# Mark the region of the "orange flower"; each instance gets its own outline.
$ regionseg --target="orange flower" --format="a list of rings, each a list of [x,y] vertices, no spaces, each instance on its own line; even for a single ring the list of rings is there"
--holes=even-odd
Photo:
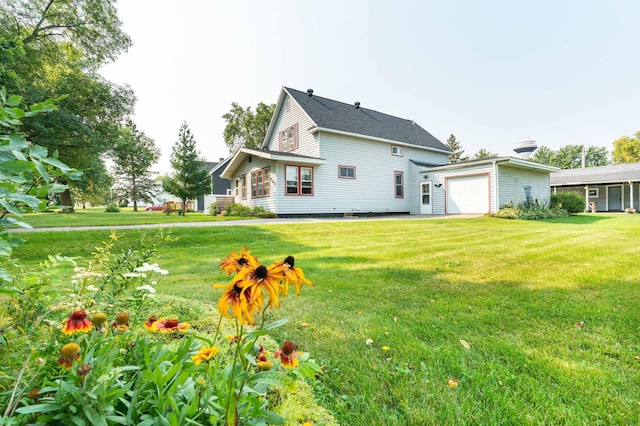
[[[271,353],[265,349],[262,345],[259,345],[259,350],[256,356],[256,362],[259,369],[264,371],[269,370],[273,366],[273,362],[269,361],[267,357]]]
[[[294,266],[295,260],[293,256],[289,256],[282,261],[276,262],[272,266],[275,270],[280,272],[284,277],[284,287],[281,287],[282,295],[287,295],[288,291],[288,286],[292,284],[295,286],[296,294],[300,296],[300,289],[305,283],[311,286],[315,286],[312,282],[306,279],[303,272],[300,268]]]
[[[154,325],[157,320],[158,319],[154,316],[151,316],[148,321],[143,324],[143,327],[148,331],[154,331],[153,328]]]
[[[80,348],[78,344],[74,343],[68,343],[62,347],[60,353],[60,357],[58,361],[58,365],[63,366],[71,370],[73,362],[80,359]]]
[[[299,365],[299,362],[297,358],[297,354],[301,354],[301,352],[296,352],[297,348],[297,345],[290,341],[285,341],[281,348],[275,352],[274,356],[279,357],[281,362],[283,366],[287,368],[292,369]]]
[[[260,294],[256,297],[248,287],[241,287],[242,281],[235,281],[228,285],[218,303],[218,309],[221,315],[230,318],[236,317],[241,324],[249,323],[250,324],[256,324],[253,315],[260,310],[262,306],[263,296]],[[213,287],[220,287],[217,284]],[[232,311],[233,315],[228,312]]]
[[[258,260],[256,257],[252,256],[245,246],[238,254],[236,251],[231,252],[228,257],[221,260],[220,268],[227,272],[228,275],[239,272],[239,271],[248,266],[252,266],[256,264]]]
[[[87,319],[87,315],[85,311],[81,310],[77,310],[72,313],[66,320],[65,324],[62,329],[62,332],[69,335],[80,332],[88,332],[93,328],[93,324]]]
[[[155,322],[153,326],[154,331],[159,331],[165,333],[169,333],[178,331],[181,332],[185,332],[191,325],[187,322],[179,323],[177,318],[173,318],[167,319],[162,318]]]
[[[269,296],[269,306],[279,308],[279,302],[278,295],[280,291],[280,287],[279,282],[284,279],[282,271],[272,266],[268,267],[256,264],[257,266],[245,268],[238,273],[235,278],[237,285],[243,288],[248,287],[252,297],[262,300],[263,296],[263,288]]]

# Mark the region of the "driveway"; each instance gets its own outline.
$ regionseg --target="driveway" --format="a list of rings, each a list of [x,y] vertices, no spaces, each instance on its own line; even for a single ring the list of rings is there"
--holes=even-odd
[[[455,215],[405,215],[371,216],[331,217],[321,218],[317,217],[299,218],[248,219],[244,220],[223,221],[209,222],[195,222],[173,223],[126,225],[104,226],[51,227],[47,228],[14,228],[7,230],[12,233],[33,232],[42,232],[61,231],[59,232],[94,230],[111,229],[132,229],[186,227],[212,227],[235,226],[270,225],[278,225],[308,223],[339,222],[368,221],[411,220],[440,219],[461,218],[470,218],[484,216],[481,214],[457,214]]]

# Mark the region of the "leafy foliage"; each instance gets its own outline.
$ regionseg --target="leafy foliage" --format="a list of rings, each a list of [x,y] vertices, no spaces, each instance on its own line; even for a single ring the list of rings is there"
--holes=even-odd
[[[539,147],[529,159],[532,161],[557,167],[564,169],[582,168],[582,154],[584,150],[585,162],[585,167],[592,167],[610,164],[608,157],[609,152],[606,148],[594,146],[585,147],[584,145],[566,145],[556,151],[544,146]]]
[[[238,203],[231,203],[226,209],[224,215],[227,216],[236,216],[245,217],[249,216],[254,217],[259,217],[263,218],[276,217],[274,213],[267,211],[264,207],[260,206],[256,206],[252,208]]]
[[[186,203],[187,199],[193,199],[210,192],[210,179],[208,179],[208,172],[205,161],[201,159],[200,154],[196,149],[196,142],[186,122],[181,125],[179,132],[178,141],[173,145],[170,159],[170,163],[174,171],[170,176],[166,177],[162,180],[163,189],[167,192],[181,198],[183,207],[182,214],[186,215]]]
[[[618,139],[613,142],[614,148],[612,158],[613,162],[617,164],[622,163],[640,162],[640,131],[638,131],[632,136],[624,136]]]
[[[484,148],[481,148],[477,153],[473,155],[472,160],[477,160],[497,156],[498,154],[491,152]]]
[[[276,106],[275,104],[268,105],[260,102],[256,108],[255,114],[250,107],[243,108],[233,101],[231,110],[221,117],[225,119],[226,125],[223,134],[224,140],[230,151],[234,153],[239,149],[243,147],[250,148],[259,148],[263,142]]]
[[[511,219],[534,220],[547,219],[559,217],[564,217],[569,215],[568,211],[557,205],[552,205],[550,206],[543,202],[539,202],[538,200],[532,200],[534,201],[521,203],[514,206],[513,203],[507,203],[498,210],[498,212],[490,214],[489,216],[501,218]]]
[[[114,189],[115,201],[132,200],[134,212],[138,210],[138,201],[152,203],[155,195],[159,192],[159,182],[152,177],[151,168],[158,160],[160,156],[160,150],[155,146],[155,142],[143,132],[139,131],[133,122],[129,120],[126,126],[121,130],[119,138],[112,150],[111,156],[115,162],[114,171],[116,178]]]
[[[584,196],[574,192],[562,192],[555,194],[551,194],[550,203],[551,207],[565,210],[570,214],[575,214],[583,212],[585,208],[585,200]]]
[[[26,111],[18,107],[22,100],[19,96],[8,96],[4,87],[0,91],[0,258],[7,260],[11,254],[12,249],[24,241],[19,238],[11,235],[6,231],[7,226],[16,225],[29,228],[27,224],[17,219],[22,217],[22,213],[43,210],[46,206],[48,194],[63,192],[67,187],[53,182],[61,176],[77,178],[78,174],[59,160],[56,151],[50,157],[46,148],[28,142],[24,135],[16,131],[23,123],[23,119],[33,117],[41,113],[56,110],[59,99],[52,99],[33,105]],[[4,268],[0,268],[0,280],[11,281],[11,277]]]

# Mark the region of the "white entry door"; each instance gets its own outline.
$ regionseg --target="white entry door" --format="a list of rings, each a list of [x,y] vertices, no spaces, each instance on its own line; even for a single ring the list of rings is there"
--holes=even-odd
[[[420,214],[432,214],[432,181],[424,181],[420,183]]]

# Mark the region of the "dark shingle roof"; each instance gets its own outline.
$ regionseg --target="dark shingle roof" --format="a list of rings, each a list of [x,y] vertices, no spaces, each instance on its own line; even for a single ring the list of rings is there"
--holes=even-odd
[[[550,174],[550,182],[552,186],[575,185],[605,183],[625,182],[630,180],[635,181],[640,180],[640,163],[626,163],[613,165],[561,170],[562,171]]]
[[[314,95],[310,97],[307,93],[285,87],[285,89],[305,111],[318,127],[400,142],[439,150],[450,151],[442,142],[411,120],[403,119],[385,114],[366,108],[357,108],[353,105],[340,102]]]

